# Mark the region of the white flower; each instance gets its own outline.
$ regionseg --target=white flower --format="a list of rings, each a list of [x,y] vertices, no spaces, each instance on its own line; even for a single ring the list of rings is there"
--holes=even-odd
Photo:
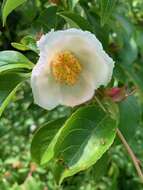
[[[40,57],[38,62],[34,68],[32,72],[31,80],[31,84],[34,97],[35,103],[44,108],[49,110],[54,108],[59,105],[64,105],[73,107],[89,100],[93,97],[95,89],[102,85],[106,85],[111,80],[114,64],[113,60],[107,55],[103,49],[102,45],[97,38],[93,34],[89,32],[76,29],[67,29],[69,30],[52,31],[41,37],[40,41],[38,41],[38,46],[40,50]]]

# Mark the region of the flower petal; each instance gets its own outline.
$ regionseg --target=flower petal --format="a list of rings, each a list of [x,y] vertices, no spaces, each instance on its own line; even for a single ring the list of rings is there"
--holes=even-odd
[[[42,64],[37,64],[39,65],[36,65],[32,72],[31,82],[32,92],[33,90],[34,99],[35,103],[44,108],[50,110],[54,108],[59,105],[60,100],[61,98],[59,85],[57,84],[51,75],[50,75]]]
[[[100,53],[100,55],[96,55],[91,53],[89,56],[89,59],[86,61],[85,59],[82,61],[84,69],[83,72],[89,72],[95,84],[95,89],[100,88],[98,87],[102,85],[106,86],[109,83],[111,79],[114,66],[114,63],[112,59],[102,50]]]
[[[62,96],[60,104],[63,105],[74,107],[75,106],[83,103],[89,100],[93,97],[94,93],[94,87],[92,83],[92,81],[88,80],[90,79],[90,75],[88,79],[88,77],[89,76],[84,76],[82,75],[79,80],[77,84],[72,86],[65,85],[61,85],[60,87],[61,95]]]

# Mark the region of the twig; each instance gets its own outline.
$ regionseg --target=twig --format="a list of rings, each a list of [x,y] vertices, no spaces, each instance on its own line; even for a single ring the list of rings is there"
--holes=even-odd
[[[143,182],[143,174],[139,165],[138,160],[132,150],[124,137],[119,129],[117,127],[117,134],[121,141],[128,153],[131,158],[136,169],[139,177],[140,177],[142,184]]]

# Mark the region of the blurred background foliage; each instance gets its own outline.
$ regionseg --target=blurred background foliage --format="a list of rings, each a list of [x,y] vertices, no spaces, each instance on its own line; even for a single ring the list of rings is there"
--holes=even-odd
[[[119,103],[120,115],[120,125],[119,127],[137,156],[140,164],[143,164],[143,1],[139,0],[55,0],[31,0],[26,2],[13,11],[8,17],[5,27],[2,26],[2,18],[0,21],[0,50],[18,49],[31,59],[35,64],[38,58],[36,51],[35,40],[38,40],[42,34],[47,32],[54,28],[55,30],[72,27],[80,28],[84,30],[88,30],[96,34],[102,43],[105,50],[112,56],[116,63],[114,71],[114,84],[121,87],[125,86],[130,90],[134,89],[135,93]],[[72,111],[70,108],[60,107],[48,112],[34,105],[31,91],[28,80],[19,90],[13,98],[13,102],[8,107],[2,116],[0,122],[0,190],[77,190],[143,190],[143,185],[140,183],[133,165],[125,150],[117,138],[110,150],[101,158],[95,166],[68,179],[63,183],[62,187],[57,187],[52,174],[52,161],[48,166],[40,167],[33,163],[30,156],[30,147],[33,131],[39,126],[45,122],[61,117],[69,115]],[[24,36],[29,36],[28,40],[20,41]],[[2,1],[0,1],[0,6],[2,6]]]

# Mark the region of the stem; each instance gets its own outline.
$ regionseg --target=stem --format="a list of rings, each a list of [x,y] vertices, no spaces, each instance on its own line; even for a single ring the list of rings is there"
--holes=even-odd
[[[108,112],[107,111],[99,99],[95,96],[94,98],[97,102],[101,108],[104,112]]]
[[[116,132],[117,130],[117,134],[121,141],[128,153],[131,158],[134,165],[136,169],[138,175],[142,183],[143,183],[143,174],[139,164],[138,160],[135,155],[131,148],[124,137],[119,129],[117,127]],[[106,110],[104,106],[99,99],[95,96],[96,97],[94,97],[97,102],[101,108],[102,110],[106,112]]]
[[[140,166],[138,162],[138,160],[132,150],[124,137],[119,129],[117,127],[117,134],[121,141],[128,153],[132,160],[137,172],[139,177],[140,177],[142,184],[143,182],[143,174],[141,170]]]

